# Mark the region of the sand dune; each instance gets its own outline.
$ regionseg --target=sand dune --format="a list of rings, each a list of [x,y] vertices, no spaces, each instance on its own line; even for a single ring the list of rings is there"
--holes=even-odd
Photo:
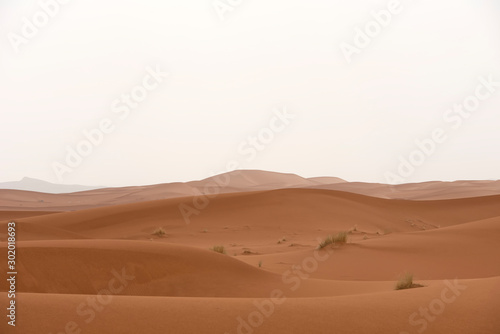
[[[244,298],[257,297],[264,298],[274,289],[286,289],[290,284],[283,281],[282,276],[241,262],[232,257],[190,247],[140,241],[97,240],[41,241],[20,242],[19,250],[20,263],[18,289],[23,292],[63,294],[98,294],[100,290],[108,288],[108,281],[115,278],[117,286],[122,275],[127,283],[127,288],[115,295],[190,297],[233,297]],[[295,297],[320,297],[378,291],[389,291],[393,289],[393,282],[336,282],[329,280],[305,280],[298,291],[289,293]],[[7,291],[6,283],[2,282],[0,290]],[[60,272],[65,272],[64,276],[56,274]],[[46,270],[50,262],[51,270]],[[40,259],[51,259],[46,261]]]
[[[397,199],[421,200],[456,199],[460,198],[481,197],[500,194],[500,181],[469,181],[439,182],[429,182],[409,184],[392,185],[371,183],[350,182],[318,185],[309,188],[336,190],[361,194],[375,197]]]
[[[279,190],[219,195],[208,202],[204,209],[196,209],[196,198],[187,197],[112,206],[23,218],[18,219],[19,222],[26,222],[64,230],[91,238],[150,239],[155,228],[163,227],[168,235],[167,242],[188,242],[191,233],[197,235],[204,229],[211,231],[204,236],[211,242],[229,240],[226,235],[230,234],[236,243],[244,242],[248,238],[264,241],[268,238],[274,242],[284,235],[288,235],[294,242],[312,242],[318,237],[342,230],[356,229],[369,235],[378,235],[402,232],[423,231],[500,216],[500,196],[492,196],[450,200],[426,201],[389,200],[336,191],[309,189],[285,189]],[[21,226],[25,240],[37,239],[38,233],[30,233],[31,226]],[[185,206],[197,210],[197,214],[187,215],[184,210]],[[293,238],[293,234],[302,235],[303,239]],[[202,237],[198,242],[204,243]]]
[[[492,254],[498,254],[500,233],[500,217],[428,231],[390,234],[380,237],[371,237],[366,240],[358,240],[337,249],[331,257],[309,277],[342,280],[387,280],[396,279],[401,272],[413,272],[418,279],[443,279],[451,277],[470,278],[492,277],[500,275],[500,263]],[[256,265],[257,261],[262,261],[267,264],[266,269],[279,273],[284,271],[293,263],[300,264],[302,259],[309,255],[307,250],[303,250],[284,254],[267,254],[243,258],[245,262]]]
[[[208,198],[201,196],[205,181],[171,185],[173,197],[150,200],[163,195],[164,185],[95,190],[81,193],[57,195],[10,191],[8,208],[36,203],[47,204],[47,211],[9,210],[0,212],[0,246],[6,246],[7,221],[17,221],[17,285],[18,325],[12,333],[57,333],[81,330],[85,333],[247,333],[499,333],[500,321],[496,315],[500,307],[500,266],[498,260],[500,233],[500,195],[482,196],[475,183],[458,183],[449,188],[438,184],[402,185],[399,192],[420,200],[382,198],[383,191],[372,185],[362,189],[379,195],[375,196],[322,188],[350,185],[327,178],[305,179],[291,175],[276,175],[253,172],[231,176],[231,190]],[[318,243],[328,235],[342,231],[349,231],[347,243],[317,250]],[[395,282],[405,272],[412,272],[420,288],[395,291]],[[463,198],[422,200],[423,197],[452,197],[468,190],[472,194]],[[8,285],[5,279],[0,285],[2,303],[7,300]],[[225,245],[226,255],[216,253],[208,248],[217,245]],[[52,198],[53,204],[38,201],[41,195]],[[160,227],[167,233],[161,237],[152,233]],[[484,183],[483,188],[492,190],[497,186]],[[194,213],[186,219],[186,206]],[[0,263],[0,270],[7,272],[6,263]],[[176,196],[191,191],[191,196]],[[62,212],[49,212],[58,207]],[[421,314],[427,308],[431,314]]]
[[[447,333],[497,333],[500,326],[500,319],[496,316],[500,305],[500,277],[476,280],[460,280],[457,284],[466,288],[454,294],[442,281],[430,282],[428,287],[403,291],[376,292],[359,295],[318,298],[287,298],[287,291],[275,299],[279,304],[269,307],[270,299],[242,298],[182,298],[117,296],[107,297],[102,304],[93,295],[64,295],[23,293],[19,297],[19,316],[25,319],[18,329],[24,333],[42,332],[46,333],[60,331],[66,328],[80,329],[87,333],[137,333],[138,328],[149,333],[254,333],[394,333],[416,333],[421,332],[438,334]],[[257,305],[266,305],[269,317],[261,314]],[[440,302],[444,291],[450,303]],[[427,309],[427,318],[418,313],[421,308]],[[430,306],[441,314],[434,314],[429,311]]]
[[[67,194],[50,194],[28,191],[0,189],[0,210],[19,211],[65,211],[78,210],[104,206],[133,203],[147,201],[215,193],[231,193],[270,190],[289,188],[307,188],[333,190],[361,194],[374,197],[385,198],[418,200],[451,199],[470,197],[481,197],[500,194],[500,181],[467,181],[445,182],[429,182],[413,184],[391,185],[354,182],[347,182],[339,178],[329,177],[304,178],[294,174],[287,174],[253,170],[238,170],[197,181],[172,183],[146,186],[110,188],[98,189]]]
[[[0,211],[0,220],[5,220],[21,218],[49,214],[56,213],[58,212],[44,211]]]
[[[235,192],[255,190],[266,190],[293,187],[304,187],[322,184],[322,182],[309,180],[293,174],[287,174],[250,170],[246,171],[234,171],[201,180],[184,183],[180,182],[147,186],[111,188],[106,188],[67,194],[51,194],[28,191],[0,189],[1,209],[10,210],[14,209],[63,211],[137,202],[179,197],[200,195],[211,192],[214,187],[221,193]],[[327,178],[330,183],[343,182],[343,180],[336,178]]]

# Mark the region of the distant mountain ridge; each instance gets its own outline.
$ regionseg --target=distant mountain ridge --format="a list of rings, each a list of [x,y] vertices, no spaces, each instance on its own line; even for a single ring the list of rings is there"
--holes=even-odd
[[[254,188],[258,190],[272,189],[278,187],[314,186],[324,184],[343,183],[347,181],[334,177],[326,177],[306,178],[293,174],[281,173],[256,170],[237,170],[207,178],[199,181],[163,183],[156,185],[133,186],[115,187],[73,185],[57,184],[33,178],[25,177],[21,181],[16,181],[0,183],[0,189],[19,190],[55,194],[71,193],[85,191],[108,188],[153,187],[160,185],[188,185],[192,187],[202,186],[211,180],[216,180],[217,176],[221,179],[227,177],[230,181],[225,187],[236,189],[243,188]]]
[[[4,182],[0,184],[0,189],[20,190],[54,194],[69,193],[92,190],[104,188],[106,187],[90,186],[74,185],[56,184],[33,178],[25,177],[18,181]]]
[[[264,191],[299,188],[303,189],[339,191],[360,194],[367,196],[389,199],[422,200],[433,200],[463,198],[500,195],[500,181],[462,181],[448,182],[436,181],[420,183],[394,185],[357,182],[349,182],[333,177],[320,177],[306,178],[293,174],[254,170],[236,170],[196,181],[167,183],[139,186],[117,187],[92,187],[76,185],[60,185],[29,178],[14,182],[0,183],[0,210],[63,211],[85,209],[104,206],[125,204],[173,198],[206,196],[205,201],[222,194]]]

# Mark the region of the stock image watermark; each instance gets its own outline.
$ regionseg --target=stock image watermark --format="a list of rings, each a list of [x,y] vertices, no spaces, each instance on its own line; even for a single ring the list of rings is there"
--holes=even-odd
[[[47,334],[70,334],[83,332],[84,326],[89,324],[96,319],[97,315],[103,311],[107,305],[109,305],[112,301],[114,296],[120,293],[128,286],[129,282],[134,280],[135,276],[127,273],[125,268],[121,268],[121,273],[113,269],[111,273],[113,277],[108,282],[105,288],[98,291],[97,295],[93,296],[88,296],[85,301],[80,303],[76,308],[75,312],[81,318],[78,320],[72,320],[67,322],[63,330],[55,333],[51,332]]]
[[[39,9],[31,16],[22,18],[22,23],[18,33],[12,32],[7,33],[7,38],[16,54],[20,52],[20,47],[27,44],[38,35],[40,31],[49,24],[52,19],[58,16],[62,6],[67,4],[72,0],[38,0]]]
[[[111,103],[110,111],[118,116],[115,120],[109,117],[103,117],[93,128],[81,130],[83,139],[72,145],[67,145],[65,157],[62,161],[53,161],[52,168],[58,181],[62,183],[65,175],[72,172],[83,163],[84,159],[92,154],[95,149],[104,143],[105,136],[113,132],[116,128],[118,121],[122,121],[129,117],[132,111],[138,108],[143,101],[148,97],[150,93],[157,89],[164,81],[168,77],[169,73],[162,71],[158,65],[153,69],[150,65],[146,67],[146,72],[141,83],[135,86],[127,93],[123,93]]]
[[[16,224],[13,220],[7,224],[7,274],[6,272],[7,277],[8,287],[7,296],[9,301],[7,309],[7,322],[9,326],[16,326],[16,283],[17,279],[16,258]]]
[[[492,97],[497,91],[500,86],[500,81],[495,81],[492,74],[486,77],[482,76],[478,78],[479,83],[476,87],[473,93],[465,97],[460,103],[456,103],[450,108],[445,111],[442,117],[444,124],[443,126],[434,128],[426,138],[420,139],[415,139],[415,149],[405,156],[399,155],[399,163],[395,170],[391,171],[387,171],[384,175],[386,182],[393,185],[403,183],[416,172],[417,168],[423,165],[430,157],[434,155],[440,145],[447,141],[453,130],[457,130],[463,126],[464,122],[472,116],[474,112],[478,110],[482,102]]]
[[[372,43],[372,41],[380,35],[382,31],[390,25],[394,17],[402,12],[403,6],[399,0],[390,0],[387,4],[385,9],[369,11],[371,19],[365,23],[363,27],[355,26],[354,29],[354,34],[352,42],[341,42],[339,46],[342,53],[347,63],[350,64],[353,60],[353,56],[358,55]]]
[[[216,0],[212,2],[212,7],[215,12],[220,20],[223,21],[227,19],[227,14],[231,13],[241,6],[244,2],[244,0]]]
[[[297,115],[290,113],[285,106],[284,108],[273,110],[273,115],[270,119],[267,126],[261,129],[254,134],[250,135],[239,144],[237,148],[237,152],[240,158],[228,161],[224,173],[230,172],[240,168],[244,162],[250,163],[257,158],[258,154],[266,149],[275,139],[277,134],[282,133]],[[179,206],[180,212],[186,224],[190,224],[191,220],[191,216],[200,214],[202,210],[207,208],[211,200],[219,195],[222,189],[228,186],[231,178],[227,173],[223,175],[218,175],[204,185],[202,195],[194,197],[190,206],[182,202]]]
[[[444,287],[441,291],[440,297],[434,299],[425,307],[420,307],[418,311],[411,314],[408,319],[409,323],[412,327],[418,327],[416,330],[417,333],[423,333],[428,327],[430,323],[434,322],[437,318],[439,316],[445,312],[447,306],[455,302],[467,288],[467,286],[459,284],[458,279],[456,279],[452,282],[445,280],[444,283]],[[398,334],[410,334],[410,332],[404,331]]]
[[[275,289],[270,293],[270,297],[266,299],[255,299],[252,305],[256,308],[246,316],[240,316],[236,318],[237,323],[236,334],[251,334],[258,328],[264,324],[266,320],[272,316],[278,307],[285,303],[287,299],[286,292],[281,289]],[[282,282],[287,285],[290,292],[298,291],[303,281],[309,278],[309,276],[318,270],[320,263],[327,261],[333,253],[333,249],[321,250],[316,249],[311,256],[304,258],[300,265],[294,265],[288,270],[281,275]],[[230,334],[228,331],[223,334]],[[319,253],[326,253],[322,255]]]

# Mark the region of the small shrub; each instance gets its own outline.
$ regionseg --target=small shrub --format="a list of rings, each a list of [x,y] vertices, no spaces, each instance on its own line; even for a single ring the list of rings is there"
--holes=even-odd
[[[406,273],[397,281],[395,289],[397,290],[408,289],[413,288],[422,287],[422,285],[413,283],[413,274],[411,273]]]
[[[348,233],[345,231],[341,231],[343,232],[339,232],[334,238],[334,243],[346,243],[347,241]]]
[[[226,251],[224,246],[220,245],[216,245],[211,248],[212,251],[223,254],[226,254]]]
[[[258,265],[260,269],[262,266],[262,261],[259,261]]]
[[[333,244],[333,240],[331,236],[328,236],[328,237],[324,239],[326,240],[321,241],[319,245],[318,246],[319,249],[322,249],[331,244]]]
[[[166,235],[166,233],[164,229],[160,227],[156,229],[152,234],[157,236],[158,237],[162,237]]]
[[[340,232],[336,235],[331,235],[327,236],[322,242],[321,241],[318,247],[320,249],[322,249],[329,245],[342,244],[346,243],[347,241],[348,233],[347,231],[344,231]]]

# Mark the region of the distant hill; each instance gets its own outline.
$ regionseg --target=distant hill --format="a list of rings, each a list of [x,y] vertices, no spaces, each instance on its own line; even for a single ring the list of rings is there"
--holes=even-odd
[[[198,181],[187,182],[190,186],[197,187],[201,190],[205,184],[209,184],[211,182],[227,182],[227,184],[223,187],[239,191],[268,190],[282,188],[286,188],[307,187],[319,185],[339,183],[347,182],[339,178],[331,177],[304,178],[295,174],[274,172],[258,170],[236,170]]]
[[[0,183],[0,210],[30,210],[63,211],[74,209],[82,209],[100,206],[124,204],[178,197],[197,196],[212,192],[217,188],[217,192],[222,193],[260,191],[288,188],[301,188],[318,187],[346,183],[344,180],[332,177],[304,178],[297,175],[257,170],[237,170],[200,180],[188,182],[178,182],[150,185],[108,188],[100,187],[89,187],[74,185],[60,185],[34,179],[26,178],[17,182]]]
[[[27,177],[25,177],[19,181],[16,181],[0,183],[0,189],[22,190],[29,191],[54,194],[69,193],[91,190],[103,188],[105,187],[97,187],[76,185],[72,185],[56,184],[45,181]]]
[[[222,187],[227,189],[223,192],[232,191],[267,190],[271,189],[293,187],[303,187],[328,184],[342,183],[347,182],[339,178],[329,177],[304,178],[294,174],[290,174],[255,170],[237,170],[230,172],[221,174],[216,177],[211,177],[198,181],[184,182],[186,183],[177,182],[154,185],[138,186],[135,189],[156,188],[159,186],[163,188],[169,187],[171,192],[180,195],[188,196],[202,193],[204,186],[212,180],[227,179],[228,184]],[[34,178],[24,177],[21,181],[17,181],[0,183],[0,189],[19,190],[56,194],[70,193],[107,188],[102,186],[90,186],[74,185],[56,184]],[[131,187],[116,187],[128,189]]]
[[[335,177],[322,177],[304,178],[294,174],[281,173],[257,170],[237,170],[196,181],[110,188],[55,184],[30,178],[25,178],[20,181],[14,182],[0,183],[0,210],[65,211],[84,209],[112,205],[126,204],[180,197],[200,196],[206,194],[211,198],[211,194],[223,194],[227,193],[263,191],[295,188],[329,190],[361,194],[367,196],[391,199],[422,200],[433,200],[488,196],[500,194],[500,181],[466,181],[444,182],[439,181],[410,184],[391,185],[374,183],[348,182]]]

